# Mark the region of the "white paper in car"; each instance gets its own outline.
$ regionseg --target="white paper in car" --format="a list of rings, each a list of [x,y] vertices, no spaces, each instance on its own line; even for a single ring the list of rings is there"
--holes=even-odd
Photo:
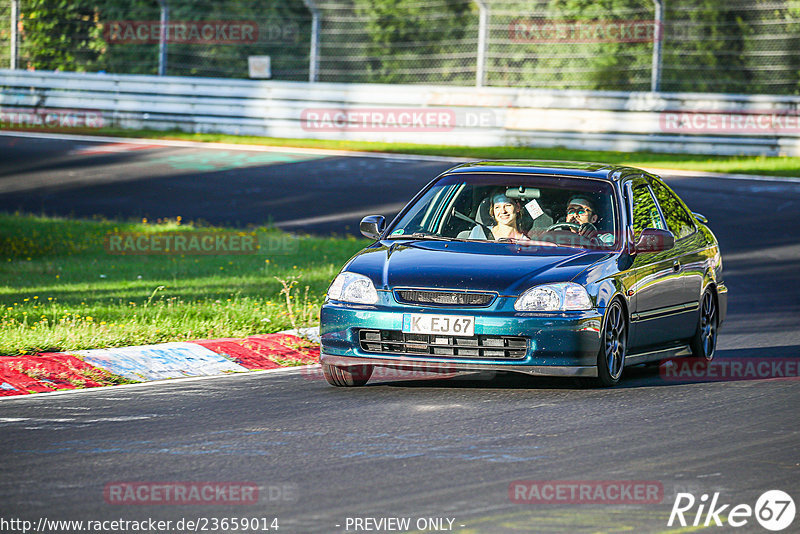
[[[525,208],[528,212],[533,220],[537,219],[540,216],[544,213],[542,209],[539,205],[537,201],[533,199],[525,205]]]

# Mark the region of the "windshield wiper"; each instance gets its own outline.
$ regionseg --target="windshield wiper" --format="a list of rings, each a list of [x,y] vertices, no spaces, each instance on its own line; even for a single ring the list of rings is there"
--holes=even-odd
[[[407,234],[391,235],[387,237],[390,239],[394,239],[398,238],[409,239],[409,238],[416,239],[428,240],[445,241],[466,241],[466,240],[457,238],[441,236],[427,233],[419,232],[415,232],[411,234]]]

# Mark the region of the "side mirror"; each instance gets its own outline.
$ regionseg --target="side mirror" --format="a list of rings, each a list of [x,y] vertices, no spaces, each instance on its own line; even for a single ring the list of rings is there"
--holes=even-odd
[[[708,224],[708,220],[705,216],[701,214],[696,212],[692,212],[692,215],[699,221],[704,224]]]
[[[635,248],[636,253],[645,253],[658,252],[668,250],[674,247],[674,236],[670,231],[652,228],[647,228],[643,230]]]
[[[383,232],[385,228],[385,218],[381,215],[371,215],[363,218],[360,224],[360,232],[366,237],[370,239],[377,240]]]

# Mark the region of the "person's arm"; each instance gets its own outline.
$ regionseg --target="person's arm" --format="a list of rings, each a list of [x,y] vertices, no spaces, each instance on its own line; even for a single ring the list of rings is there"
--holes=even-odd
[[[606,233],[598,234],[596,237],[600,244],[607,246],[612,246],[614,242],[615,238],[613,233],[609,232],[610,233]]]
[[[593,224],[588,222],[581,225],[577,232],[580,235],[589,239],[595,238],[598,234],[597,227]]]

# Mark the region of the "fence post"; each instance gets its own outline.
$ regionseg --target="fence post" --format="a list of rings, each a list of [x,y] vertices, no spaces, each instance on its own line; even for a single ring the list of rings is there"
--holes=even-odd
[[[10,69],[15,70],[17,69],[18,60],[18,31],[19,9],[19,0],[11,0],[11,13],[10,20],[11,24],[10,33]]]
[[[476,87],[481,87],[485,85],[486,77],[485,69],[486,59],[486,51],[488,39],[488,31],[489,9],[486,0],[475,0],[479,9],[479,26],[477,59],[476,78]]]
[[[312,22],[309,57],[309,82],[316,82],[318,77],[319,59],[319,43],[320,21],[320,11],[314,2],[316,0],[302,0],[312,15]]]
[[[167,0],[158,0],[161,7],[160,16],[159,52],[159,58],[158,75],[163,77],[166,73],[167,61],[167,44],[169,13],[169,9]]]
[[[654,45],[651,76],[651,92],[658,92],[660,89],[661,74],[662,64],[662,41],[664,37],[664,28],[663,24],[664,16],[664,9],[663,0],[653,0],[655,8],[655,20]]]

